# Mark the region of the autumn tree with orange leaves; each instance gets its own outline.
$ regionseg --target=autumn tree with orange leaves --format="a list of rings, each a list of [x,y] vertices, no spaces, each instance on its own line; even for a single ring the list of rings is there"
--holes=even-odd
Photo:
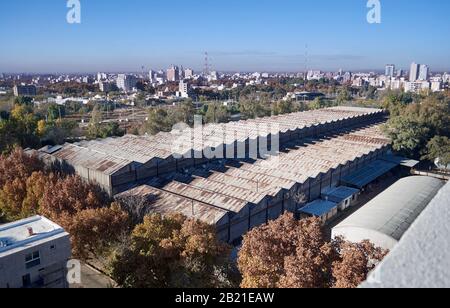
[[[320,220],[313,218],[297,221],[291,213],[286,213],[278,219],[251,231],[244,238],[242,248],[239,254],[238,266],[243,278],[240,287],[247,288],[351,288],[356,287],[367,278],[368,274],[381,259],[385,256],[386,252],[379,249],[367,242],[359,244],[352,244],[339,239],[332,242],[327,242]]]
[[[29,217],[33,215],[42,215],[54,221],[63,227],[70,234],[74,257],[85,259],[99,254],[118,239],[121,233],[129,228],[129,221],[128,214],[121,210],[119,206],[115,204],[110,205],[110,201],[108,197],[97,185],[84,182],[80,177],[73,175],[56,174],[45,168],[43,163],[37,156],[26,153],[21,149],[17,148],[9,156],[0,156],[0,221],[7,222]]]
[[[184,216],[175,214],[163,216],[155,214],[144,217],[144,222],[135,228],[130,239],[126,239],[126,243],[117,249],[110,263],[110,273],[112,277],[121,287],[132,288],[197,287],[232,287],[237,284],[234,279],[232,268],[229,258],[231,249],[228,245],[218,241],[214,227],[194,219],[188,219]]]

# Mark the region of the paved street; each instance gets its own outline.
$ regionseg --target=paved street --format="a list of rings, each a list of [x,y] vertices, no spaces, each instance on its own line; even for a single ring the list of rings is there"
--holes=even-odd
[[[70,288],[111,288],[115,285],[113,281],[108,277],[85,264],[82,262],[81,271],[81,284],[76,284],[70,285]]]

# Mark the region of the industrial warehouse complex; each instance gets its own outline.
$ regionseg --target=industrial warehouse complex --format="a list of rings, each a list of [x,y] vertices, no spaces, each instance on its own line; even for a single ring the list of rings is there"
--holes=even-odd
[[[278,217],[285,211],[291,211],[297,214],[321,217],[324,222],[351,205],[365,187],[378,178],[401,165],[411,167],[411,163],[391,154],[389,140],[381,133],[381,126],[386,119],[383,110],[363,108],[336,107],[325,109],[223,124],[213,124],[185,130],[181,135],[162,133],[155,136],[126,136],[43,148],[37,152],[45,160],[77,173],[86,180],[96,182],[113,197],[124,198],[135,196],[147,197],[148,202],[147,213],[179,213],[196,218],[216,226],[219,238],[228,242],[234,242],[251,229]],[[252,147],[257,149],[256,155],[252,154]],[[241,157],[240,149],[247,154]],[[222,154],[211,157],[211,153]],[[198,134],[203,142],[198,142]]]

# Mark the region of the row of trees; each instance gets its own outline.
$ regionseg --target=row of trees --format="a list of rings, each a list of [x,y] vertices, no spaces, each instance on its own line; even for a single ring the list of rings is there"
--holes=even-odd
[[[0,112],[0,153],[9,153],[14,147],[19,146],[23,148],[35,148],[49,144],[54,145],[64,143],[67,139],[84,136],[90,139],[100,138],[104,138],[112,136],[122,136],[125,132],[121,129],[117,123],[102,123],[102,112],[106,106],[99,104],[90,104],[83,106],[76,102],[69,103],[65,106],[61,106],[54,104],[42,104],[38,106],[34,106],[33,100],[28,97],[21,97],[13,99],[11,107]],[[91,122],[86,131],[81,130],[76,121],[65,118],[66,115],[76,112],[81,112],[92,112]]]
[[[175,124],[180,123],[185,123],[192,126],[194,122],[194,115],[201,115],[203,118],[203,123],[225,123],[229,122],[232,115],[240,113],[243,118],[248,119],[285,114],[304,110],[301,104],[297,104],[290,101],[280,101],[273,103],[263,101],[245,100],[236,105],[226,106],[224,104],[215,102],[208,102],[203,104],[202,108],[197,110],[192,102],[184,102],[173,108],[164,108],[162,107],[150,109],[148,119],[144,124],[140,132],[154,135],[160,132],[170,132]]]
[[[314,218],[297,221],[292,214],[286,213],[278,219],[251,231],[244,238],[242,248],[239,254],[238,264],[242,277],[241,287],[248,288],[355,288],[367,279],[368,274],[373,270],[377,263],[383,259],[387,252],[375,247],[367,241],[357,244],[351,243],[338,239],[328,242],[320,220]]]
[[[450,98],[442,94],[433,94],[425,97],[395,92],[387,94],[383,99],[383,106],[389,111],[391,116],[385,128],[386,133],[392,140],[394,150],[413,158],[422,159],[426,159],[432,161],[439,159],[441,164],[446,165],[450,164]]]
[[[13,221],[39,214],[47,217],[64,227],[66,231],[70,233],[74,256],[84,259],[100,254],[108,247],[117,240],[121,232],[126,230],[130,227],[128,214],[122,210],[117,204],[111,203],[108,197],[98,186],[84,182],[80,177],[73,175],[66,175],[48,170],[40,159],[35,156],[26,154],[23,150],[16,148],[8,156],[2,155],[0,159],[0,216],[3,221]]]

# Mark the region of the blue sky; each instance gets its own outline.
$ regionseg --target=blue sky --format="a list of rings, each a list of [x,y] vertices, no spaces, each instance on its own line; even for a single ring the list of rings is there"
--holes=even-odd
[[[305,67],[305,51],[308,44],[308,69],[336,70],[340,68],[351,70],[382,69],[386,63],[393,63],[406,69],[412,61],[429,64],[434,71],[450,70],[450,18],[450,0],[382,0],[382,24],[376,25],[367,23],[367,0],[143,0],[81,0],[82,10],[81,25],[71,25],[66,22],[66,0],[0,0],[0,72],[94,72],[139,71],[142,64],[147,69],[165,68],[173,63],[201,70],[205,51],[209,51],[212,68],[216,70],[243,71],[302,71]]]

